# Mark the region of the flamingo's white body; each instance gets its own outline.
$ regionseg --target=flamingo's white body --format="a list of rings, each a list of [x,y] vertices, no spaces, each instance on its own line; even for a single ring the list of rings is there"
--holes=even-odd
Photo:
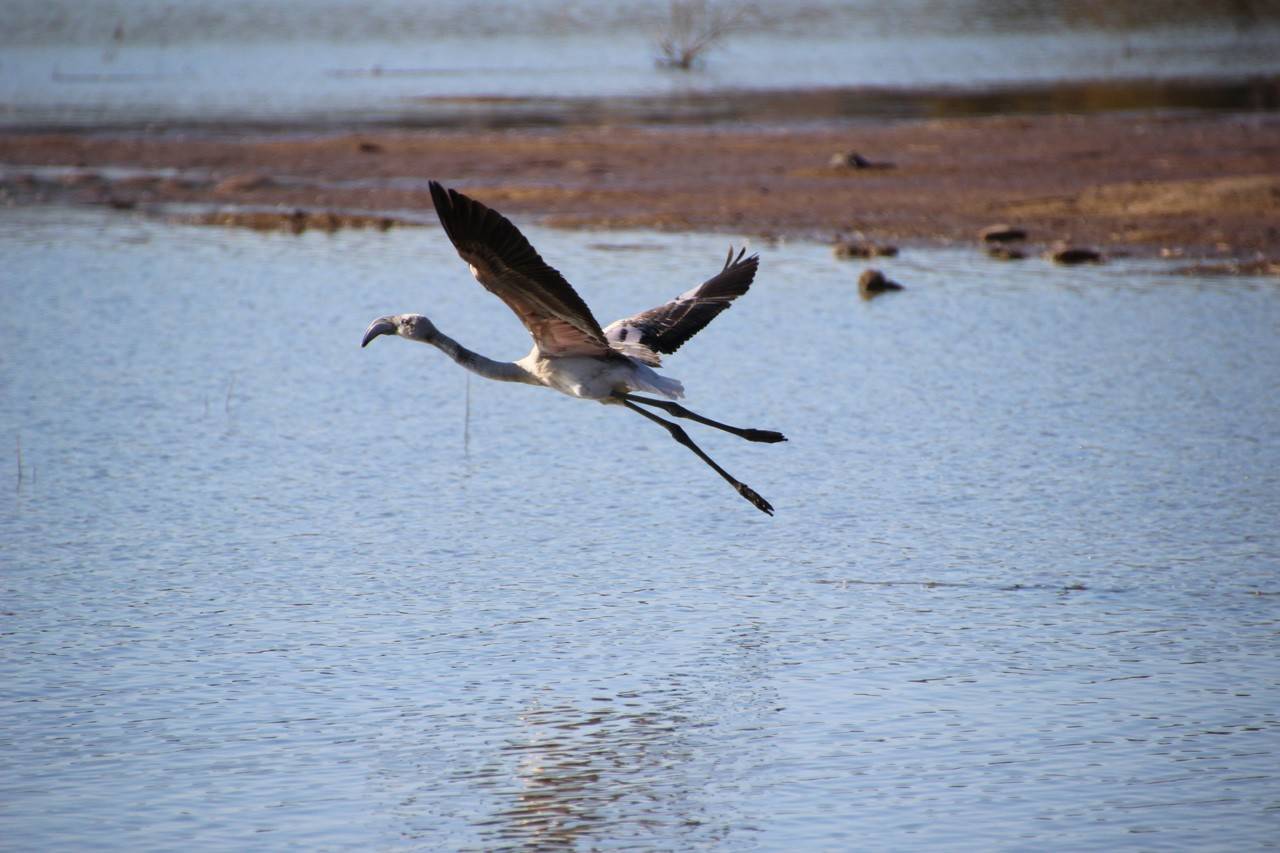
[[[785,441],[784,435],[773,431],[733,427],[703,417],[672,401],[684,396],[681,383],[652,369],[660,364],[660,353],[673,353],[750,287],[759,259],[730,253],[720,274],[660,306],[601,328],[584,302],[556,270],[546,264],[510,220],[464,195],[431,182],[433,200],[443,228],[477,280],[501,299],[517,314],[534,339],[533,350],[515,363],[495,361],[463,347],[437,329],[427,317],[419,314],[390,315],[373,320],[365,334],[362,347],[380,335],[390,334],[434,345],[466,369],[490,379],[546,386],[574,397],[625,406],[664,426],[675,440],[689,448],[759,509],[772,515],[772,506],[749,487],[732,477],[692,442],[681,427],[641,407],[650,406],[757,442]],[[635,396],[637,391],[660,395],[661,400]]]
[[[619,360],[585,356],[547,357],[536,349],[515,364],[527,371],[533,381],[574,397],[609,403],[621,402],[615,394],[636,391],[658,394],[671,400],[683,398],[683,385],[677,380],[661,375],[648,366],[633,359]]]

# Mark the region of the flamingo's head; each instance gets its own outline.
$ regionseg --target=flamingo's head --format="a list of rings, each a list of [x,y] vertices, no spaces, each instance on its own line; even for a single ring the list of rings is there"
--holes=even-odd
[[[436,335],[436,329],[427,317],[417,314],[402,314],[381,317],[373,321],[367,328],[362,341],[362,347],[366,346],[375,338],[382,335],[395,335],[413,340],[428,342]]]

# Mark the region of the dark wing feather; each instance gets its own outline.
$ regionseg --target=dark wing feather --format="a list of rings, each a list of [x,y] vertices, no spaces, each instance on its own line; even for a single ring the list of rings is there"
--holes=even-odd
[[[435,207],[443,228],[463,260],[469,264],[476,279],[487,289],[499,297],[520,319],[532,336],[537,347],[546,355],[602,355],[612,352],[603,331],[585,303],[558,271],[546,264],[519,230],[501,214],[466,196],[432,181],[429,185]]]
[[[730,305],[735,298],[747,292],[752,282],[758,266],[758,256],[745,257],[745,247],[735,256],[731,246],[722,272],[697,287],[662,305],[628,318],[616,321],[603,330],[612,347],[649,364],[657,364],[659,353],[672,354]]]

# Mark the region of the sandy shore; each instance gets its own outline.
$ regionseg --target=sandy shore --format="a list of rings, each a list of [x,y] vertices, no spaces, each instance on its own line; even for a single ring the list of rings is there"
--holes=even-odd
[[[340,227],[345,224],[389,226],[400,219],[432,221],[426,178],[439,179],[517,216],[565,227],[691,229],[743,235],[828,240],[859,233],[869,240],[902,245],[973,243],[978,229],[998,221],[1026,228],[1032,251],[1060,240],[1119,253],[1227,260],[1280,259],[1280,114],[1263,111],[1240,113],[1117,113],[871,122],[836,131],[802,124],[712,128],[597,125],[535,130],[363,130],[357,133],[266,134],[240,131],[0,133],[0,196],[8,205],[59,202],[108,203],[121,209],[187,203],[258,210],[256,225]],[[875,168],[833,167],[832,156],[856,151]],[[344,221],[350,211],[373,215]]]

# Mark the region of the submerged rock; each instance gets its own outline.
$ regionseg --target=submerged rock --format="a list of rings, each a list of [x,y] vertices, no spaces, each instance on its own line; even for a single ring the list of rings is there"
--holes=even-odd
[[[1047,253],[1047,257],[1056,263],[1067,265],[1076,265],[1086,263],[1103,263],[1103,257],[1100,251],[1087,247],[1059,246],[1052,249]]]
[[[863,299],[870,299],[887,292],[904,290],[901,284],[887,279],[881,271],[873,268],[868,268],[861,275],[858,281],[859,292]]]
[[[980,230],[978,235],[980,240],[985,243],[1006,243],[1020,241],[1027,239],[1027,232],[1023,229],[1002,223],[987,226]]]

